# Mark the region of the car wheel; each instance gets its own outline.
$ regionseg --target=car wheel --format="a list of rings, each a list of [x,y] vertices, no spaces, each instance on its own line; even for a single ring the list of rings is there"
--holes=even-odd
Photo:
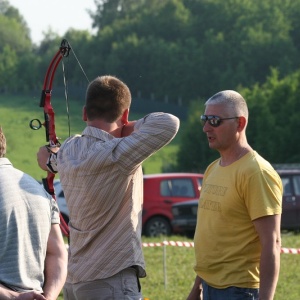
[[[154,217],[147,221],[144,231],[145,235],[150,237],[154,237],[162,235],[168,236],[169,234],[170,236],[172,231],[170,223],[166,218],[160,217]]]

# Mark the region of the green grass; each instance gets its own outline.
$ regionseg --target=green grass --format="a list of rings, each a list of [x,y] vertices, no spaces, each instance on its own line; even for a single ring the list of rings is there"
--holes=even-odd
[[[195,274],[193,270],[194,256],[194,248],[166,246],[166,286],[165,281],[163,258],[164,247],[144,248],[144,252],[148,276],[141,280],[143,295],[151,300],[170,300],[181,300],[186,298],[194,282]],[[280,276],[274,300],[300,300],[300,291],[299,286],[300,276],[299,272],[300,268],[300,254],[281,254],[281,267]],[[300,239],[299,235],[289,234],[282,234],[282,247],[289,248],[300,248]],[[193,240],[178,236],[168,237],[167,240],[180,241],[191,241]],[[153,239],[143,238],[143,242],[149,243],[155,241],[162,241],[162,239]]]
[[[152,300],[160,299],[161,300],[166,299],[181,300],[186,298],[193,284],[195,278],[195,274],[193,270],[194,256],[194,249],[192,248],[172,246],[163,246],[161,247],[144,247],[144,252],[146,264],[147,277],[141,280],[142,290],[144,298],[148,298]],[[158,242],[162,242],[163,240],[174,241],[193,241],[186,238],[178,236],[174,236],[163,239],[155,239],[143,238],[143,243]]]
[[[173,141],[167,146],[163,148],[159,151],[147,159],[143,164],[143,169],[145,174],[151,174],[158,173],[167,172],[169,171],[171,166],[175,164],[176,154],[178,150],[178,144],[176,144],[176,140]]]
[[[45,172],[38,167],[36,159],[36,154],[40,146],[45,145],[46,144],[45,133],[45,129],[35,130],[30,129],[29,124],[30,120],[38,118],[43,122],[44,120],[43,109],[39,107],[39,96],[18,97],[12,96],[5,96],[1,95],[0,122],[7,139],[7,157],[10,159],[14,166],[29,174],[38,180],[45,176]],[[62,142],[68,135],[68,123],[64,99],[53,99],[52,103],[55,111],[56,127],[57,136],[61,138]],[[71,124],[72,133],[76,133],[81,132],[85,125],[83,121],[81,121],[81,114],[82,104],[75,102],[70,104]]]
[[[186,298],[193,284],[195,278],[195,274],[193,270],[194,256],[194,248],[181,247],[175,246],[167,246],[163,247],[143,247],[146,264],[147,277],[141,280],[143,297],[152,300],[182,300]],[[300,254],[281,254],[281,267],[280,276],[274,300],[300,300],[300,295],[299,283],[300,279],[299,271],[300,269]],[[289,248],[300,248],[300,239],[299,235],[289,234],[282,234],[282,247]],[[172,241],[185,241],[192,242],[192,240],[181,236],[174,236],[165,238],[143,238],[143,243],[160,242],[165,240]],[[58,299],[63,300],[62,296]]]

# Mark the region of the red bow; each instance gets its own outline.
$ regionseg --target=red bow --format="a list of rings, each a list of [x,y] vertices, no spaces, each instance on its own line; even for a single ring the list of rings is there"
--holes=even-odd
[[[68,56],[71,48],[67,40],[63,39],[59,49],[52,59],[45,76],[41,98],[40,103],[40,107],[43,107],[44,111],[45,122],[43,124],[37,119],[32,120],[30,123],[30,127],[35,130],[39,129],[43,125],[46,131],[46,141],[49,142],[49,148],[53,147],[60,146],[55,130],[55,115],[54,110],[51,103],[51,98],[52,86],[56,70],[59,64],[63,58]],[[43,179],[43,183],[44,187],[48,193],[52,195],[55,200],[55,192],[53,183],[54,181],[55,174],[48,171],[47,173],[47,177]],[[60,226],[62,231],[65,236],[69,236],[69,228],[61,214],[60,215]]]

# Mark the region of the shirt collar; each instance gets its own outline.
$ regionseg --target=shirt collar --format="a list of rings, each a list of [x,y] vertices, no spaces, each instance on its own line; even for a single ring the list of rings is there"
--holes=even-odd
[[[9,160],[8,158],[2,157],[4,158],[0,158],[0,166],[5,165],[12,165],[12,164]]]
[[[83,136],[85,135],[94,137],[101,140],[110,140],[114,139],[114,136],[113,136],[107,132],[101,129],[95,127],[89,126],[88,126],[83,130],[82,135]]]

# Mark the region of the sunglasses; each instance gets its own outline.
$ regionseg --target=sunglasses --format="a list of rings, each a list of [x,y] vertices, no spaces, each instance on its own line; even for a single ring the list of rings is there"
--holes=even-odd
[[[200,118],[203,127],[208,120],[209,125],[213,127],[219,127],[221,124],[223,120],[236,119],[240,117],[221,118],[219,116],[211,115],[201,115]]]

